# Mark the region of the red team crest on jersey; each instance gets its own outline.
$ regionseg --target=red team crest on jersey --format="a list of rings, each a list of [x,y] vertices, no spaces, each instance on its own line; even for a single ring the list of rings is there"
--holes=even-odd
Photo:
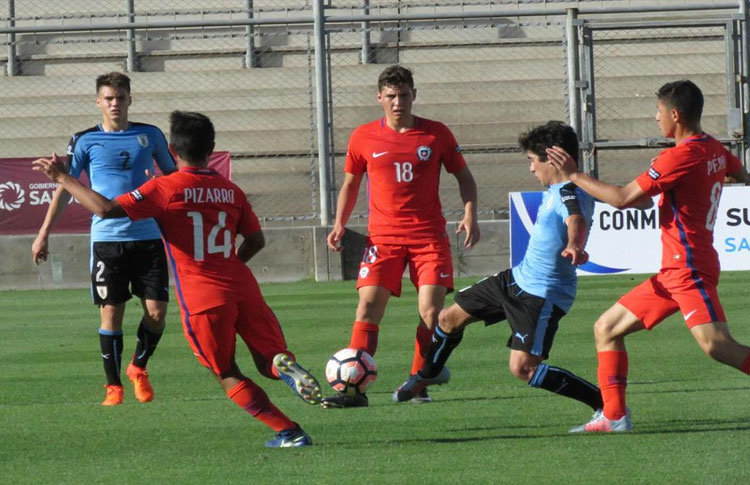
[[[418,159],[422,161],[426,161],[430,159],[432,155],[432,150],[429,146],[423,145],[418,147],[417,152]]]

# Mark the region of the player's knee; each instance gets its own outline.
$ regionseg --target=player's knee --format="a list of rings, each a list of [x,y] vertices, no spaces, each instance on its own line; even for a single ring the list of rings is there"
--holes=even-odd
[[[420,317],[425,324],[430,328],[434,328],[435,323],[437,323],[441,312],[439,309],[433,306],[424,308],[420,308],[419,311]]]
[[[537,363],[530,362],[524,359],[511,359],[509,362],[509,369],[511,374],[524,382],[529,382],[533,376],[535,372],[537,367]]]
[[[596,342],[600,342],[607,341],[611,340],[614,336],[614,322],[607,318],[606,319],[606,314],[599,317],[594,326],[594,334]]]
[[[447,308],[440,311],[438,315],[438,322],[441,329],[446,332],[452,333],[462,328],[462,322],[457,318],[455,313],[451,311],[453,308]]]
[[[166,307],[162,308],[158,308],[148,309],[145,315],[147,317],[148,323],[151,328],[155,330],[163,329],[165,324],[166,316]]]

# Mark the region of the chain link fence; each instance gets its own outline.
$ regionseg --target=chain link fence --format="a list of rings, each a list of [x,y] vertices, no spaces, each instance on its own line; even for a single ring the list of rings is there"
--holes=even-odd
[[[726,26],[703,26],[699,25],[667,27],[651,26],[611,29],[598,29],[592,21],[596,120],[596,143],[604,147],[615,141],[621,147],[631,141],[630,150],[616,149],[600,149],[597,154],[599,175],[603,180],[620,184],[627,183],[644,170],[650,161],[661,149],[638,147],[638,141],[651,139],[661,145],[660,134],[656,120],[656,91],[665,83],[679,79],[689,78],[700,87],[704,95],[705,105],[702,120],[702,128],[715,137],[731,138],[729,114],[733,97],[730,87],[732,74],[727,72],[728,60],[732,60],[732,53],[727,51]]]
[[[0,16],[8,27],[24,27],[33,31],[0,35],[0,64],[6,75],[0,78],[0,158],[37,156],[63,152],[71,134],[101,121],[95,103],[94,78],[111,70],[127,71],[133,82],[132,119],[167,128],[168,113],[175,109],[202,111],[212,118],[217,128],[217,149],[232,152],[234,180],[243,188],[266,225],[319,225],[320,205],[313,0],[165,0],[157,3],[140,0],[56,1],[0,0]],[[383,115],[376,101],[377,74],[395,62],[412,68],[419,93],[414,109],[416,115],[441,121],[452,129],[478,182],[481,219],[507,218],[508,191],[539,190],[537,180],[529,174],[527,160],[515,147],[518,134],[551,119],[568,120],[566,18],[561,6],[632,7],[660,4],[641,0],[574,2],[552,0],[450,1],[404,1],[328,0],[324,14],[340,19],[326,24],[325,37],[327,55],[331,186],[327,196],[333,203],[341,181],[348,137],[354,127]],[[597,141],[655,136],[653,92],[665,81],[690,76],[706,93],[705,130],[715,134],[727,133],[727,56],[721,26],[596,31],[594,41]],[[657,151],[653,150],[599,150],[599,173],[605,181],[628,182]],[[455,179],[444,173],[442,199],[449,220],[459,219],[462,207]],[[480,18],[438,19],[445,12],[488,13]],[[365,190],[352,216],[353,221],[366,218]],[[373,18],[369,22],[340,20],[365,13]],[[78,26],[75,31],[50,30],[52,26]],[[555,13],[523,16],[530,9]],[[413,19],[378,20],[395,14]]]

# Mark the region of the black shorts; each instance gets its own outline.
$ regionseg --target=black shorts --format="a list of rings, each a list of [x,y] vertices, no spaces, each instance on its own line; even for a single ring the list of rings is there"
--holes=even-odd
[[[140,298],[165,302],[169,301],[169,279],[165,252],[161,239],[152,240],[119,242],[94,242],[92,246],[91,278],[93,303],[97,305],[115,305],[127,302],[134,294]]]
[[[560,320],[566,313],[550,301],[528,293],[520,289],[514,280],[511,269],[502,272],[484,279],[471,286],[456,293],[455,302],[466,312],[489,325],[508,319],[511,329],[511,335],[506,346],[512,349],[547,358]]]

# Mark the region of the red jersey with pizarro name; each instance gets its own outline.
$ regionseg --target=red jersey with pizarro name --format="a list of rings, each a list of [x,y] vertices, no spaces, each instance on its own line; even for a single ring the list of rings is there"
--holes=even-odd
[[[252,210],[245,193],[236,185],[213,170],[194,167],[182,167],[178,172],[150,180],[136,190],[116,198],[131,219],[135,220],[152,216],[159,225],[175,279],[175,289],[182,311],[187,314],[193,314],[248,298],[254,278],[248,266],[237,257],[235,246],[237,234],[250,235],[261,230],[258,219]]]
[[[444,238],[446,221],[442,214],[439,192],[440,173],[443,165],[449,173],[455,173],[467,167],[460,148],[450,130],[441,122],[415,117],[415,125],[410,129],[401,133],[391,129],[383,118],[361,125],[352,132],[349,140],[345,171],[354,174],[366,173],[368,180],[369,211],[368,232],[373,243],[416,244],[432,242]]]
[[[713,246],[713,230],[718,214],[718,210],[725,174],[739,173],[742,169],[740,161],[717,140],[705,134],[689,137],[676,146],[662,151],[647,171],[637,177],[637,183],[650,197],[660,193],[659,210],[662,246],[662,269],[685,268],[692,270],[712,284],[717,284],[720,268],[718,255]]]

